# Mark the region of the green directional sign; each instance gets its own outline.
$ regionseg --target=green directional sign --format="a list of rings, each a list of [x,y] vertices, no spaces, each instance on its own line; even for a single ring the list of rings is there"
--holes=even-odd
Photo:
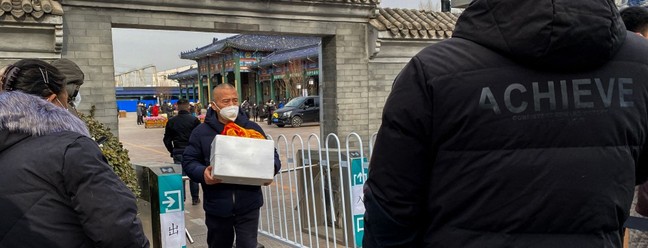
[[[159,195],[160,203],[160,213],[175,212],[184,210],[182,192],[182,178],[180,174],[168,174],[166,175],[160,175],[158,178]]]
[[[163,174],[158,176],[159,201],[160,211],[160,216],[162,247],[165,248],[186,248],[184,216],[184,209],[182,185],[182,178],[181,174],[170,172],[165,172],[163,167],[161,172],[170,174]]]
[[[362,242],[364,231],[364,217],[365,209],[363,201],[363,186],[367,178],[368,174],[368,163],[366,157],[362,160],[359,158],[351,159],[351,195],[352,199],[351,200],[353,219],[353,225],[355,244],[356,247],[362,247]]]

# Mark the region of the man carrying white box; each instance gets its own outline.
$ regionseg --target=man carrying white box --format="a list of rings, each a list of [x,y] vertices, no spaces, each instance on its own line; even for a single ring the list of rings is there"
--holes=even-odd
[[[236,248],[255,248],[257,244],[257,232],[260,206],[264,205],[260,185],[268,185],[282,166],[272,141],[265,140],[265,134],[259,125],[251,121],[238,109],[238,98],[236,88],[230,84],[224,83],[215,87],[213,91],[214,98],[208,111],[204,123],[195,128],[183,155],[183,169],[190,179],[202,184],[204,195],[203,207],[206,215],[206,223],[208,230],[207,242],[210,248],[219,247],[232,247],[236,234]],[[240,137],[230,137],[232,135]]]

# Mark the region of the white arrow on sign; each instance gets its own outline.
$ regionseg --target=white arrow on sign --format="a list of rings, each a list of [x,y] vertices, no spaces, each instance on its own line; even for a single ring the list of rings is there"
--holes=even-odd
[[[171,191],[168,191],[164,192],[164,196],[165,196],[167,200],[166,201],[162,201],[162,204],[165,208],[167,213],[168,212],[182,211],[180,203],[176,208],[173,208],[173,207],[177,201],[178,203],[180,198],[181,200],[181,191],[179,190],[175,190]]]
[[[168,201],[164,201],[161,203],[166,204],[167,204],[169,205],[165,207],[168,209],[170,208],[174,205],[175,201],[172,197],[167,196]]]

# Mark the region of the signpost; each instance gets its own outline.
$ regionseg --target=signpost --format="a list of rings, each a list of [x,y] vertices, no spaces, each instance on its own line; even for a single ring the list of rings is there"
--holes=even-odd
[[[363,187],[368,175],[368,163],[366,158],[361,159],[357,157],[351,159],[351,202],[353,221],[353,228],[355,243],[355,247],[362,247],[362,242],[364,231],[364,217],[365,209],[363,201],[364,194],[363,193]]]
[[[143,223],[150,225],[150,229],[149,238],[152,242],[152,247],[165,248],[186,248],[186,240],[185,236],[186,232],[184,218],[183,187],[181,174],[182,170],[181,165],[161,163],[149,163],[151,164],[136,165],[136,170],[138,174],[138,180],[142,189],[142,199],[150,204],[146,211],[141,211],[145,214],[141,216]]]
[[[182,193],[182,179],[181,174],[173,173],[175,174],[165,174],[158,176],[160,222],[162,247],[175,248],[186,248],[184,213],[184,207]]]

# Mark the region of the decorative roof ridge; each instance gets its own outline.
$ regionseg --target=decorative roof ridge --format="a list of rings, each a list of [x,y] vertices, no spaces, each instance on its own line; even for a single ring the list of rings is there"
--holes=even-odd
[[[260,66],[264,66],[277,63],[281,63],[295,59],[299,59],[308,58],[312,56],[320,56],[319,51],[312,51],[309,53],[308,51],[318,47],[319,44],[315,44],[313,45],[305,46],[297,48],[289,49],[284,50],[275,52],[267,55],[260,60],[257,65]],[[286,58],[285,56],[287,56],[292,53],[296,53],[290,57]],[[302,52],[302,54],[298,53]]]
[[[58,0],[0,0],[0,16],[3,16],[5,14],[11,15],[16,18],[20,18],[26,15],[30,15],[36,19],[40,19],[47,14],[61,16],[65,13],[61,4]]]
[[[239,34],[225,39],[213,42],[205,46],[186,52],[181,52],[180,57],[184,59],[196,59],[211,55],[211,54],[223,51],[225,48],[230,47],[242,50],[250,50],[272,52],[296,46],[301,46],[314,43],[314,39],[319,39],[318,37],[302,36],[292,36],[272,34]]]
[[[212,43],[205,45],[201,47],[198,47],[194,49],[182,52],[181,51],[181,55],[184,55],[196,52],[207,49],[211,47],[225,42],[230,39],[234,38],[238,36],[240,36],[243,34],[240,34],[228,37],[227,37],[223,39],[219,39],[215,37],[213,38]]]
[[[446,39],[451,37],[457,20],[459,15],[454,13],[402,8],[379,8],[376,16],[369,20],[369,24],[379,31],[388,31],[384,37],[388,37],[402,39]]]
[[[177,79],[181,79],[198,75],[198,68],[193,68],[193,67],[186,70],[173,74],[167,76],[167,78],[177,80]]]
[[[320,46],[318,42],[317,44],[313,44],[299,47],[287,49],[282,50],[278,50],[265,56],[265,57],[269,57],[275,55],[283,54],[295,51],[305,50],[311,48]]]

